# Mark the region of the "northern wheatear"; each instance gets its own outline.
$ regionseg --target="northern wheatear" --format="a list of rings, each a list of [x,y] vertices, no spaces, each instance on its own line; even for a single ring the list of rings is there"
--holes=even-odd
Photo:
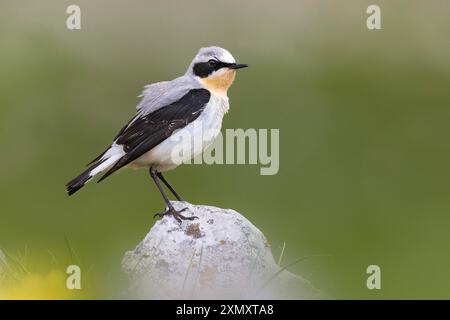
[[[104,179],[122,167],[143,168],[148,168],[151,176],[158,188],[167,206],[166,211],[157,215],[161,217],[167,214],[173,215],[178,221],[182,219],[192,219],[195,217],[185,217],[174,209],[160,182],[161,180],[178,200],[183,200],[161,173],[176,168],[181,162],[173,160],[173,152],[182,139],[176,139],[187,134],[200,141],[200,145],[192,149],[188,156],[191,158],[203,152],[213,141],[220,131],[224,114],[229,110],[227,91],[235,79],[236,70],[248,66],[244,64],[238,64],[228,50],[218,47],[208,47],[200,49],[184,75],[171,81],[165,81],[147,85],[143,91],[142,98],[137,107],[137,113],[121,130],[107,149],[90,163],[88,168],[81,174],[66,184],[67,194],[72,195],[99,173],[106,172],[98,182]],[[209,135],[203,135],[204,131],[208,131]]]

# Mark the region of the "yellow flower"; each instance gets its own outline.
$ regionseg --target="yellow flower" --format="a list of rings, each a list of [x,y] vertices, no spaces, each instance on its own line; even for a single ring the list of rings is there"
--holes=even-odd
[[[0,287],[0,300],[8,299],[12,300],[19,299],[31,299],[35,300],[56,299],[60,300],[63,299],[74,299],[77,297],[76,290],[69,290],[66,286],[66,274],[55,270],[45,275],[42,275],[34,273],[27,274],[18,279]]]

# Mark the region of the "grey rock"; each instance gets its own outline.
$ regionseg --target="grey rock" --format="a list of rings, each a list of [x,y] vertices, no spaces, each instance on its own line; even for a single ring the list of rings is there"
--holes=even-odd
[[[152,299],[302,299],[312,299],[320,297],[320,292],[311,286],[309,282],[300,277],[280,268],[275,262],[266,238],[251,222],[234,210],[200,205],[193,205],[186,202],[173,202],[174,207],[179,210],[187,207],[183,214],[187,216],[197,216],[198,219],[191,221],[185,220],[181,224],[169,215],[156,222],[144,239],[133,251],[127,251],[121,266],[132,282],[131,296],[135,298]]]

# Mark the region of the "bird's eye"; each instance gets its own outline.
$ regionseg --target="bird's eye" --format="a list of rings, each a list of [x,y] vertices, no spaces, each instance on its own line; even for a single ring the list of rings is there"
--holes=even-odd
[[[212,59],[208,61],[209,65],[214,67],[215,66],[217,65],[217,61],[213,59]]]

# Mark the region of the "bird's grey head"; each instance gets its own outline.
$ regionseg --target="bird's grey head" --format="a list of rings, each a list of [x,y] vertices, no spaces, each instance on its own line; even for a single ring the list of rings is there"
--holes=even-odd
[[[201,78],[205,78],[222,73],[227,70],[234,70],[246,67],[248,66],[245,64],[238,64],[230,52],[225,49],[215,46],[210,47],[205,47],[200,49],[187,70],[187,74],[195,76]]]

